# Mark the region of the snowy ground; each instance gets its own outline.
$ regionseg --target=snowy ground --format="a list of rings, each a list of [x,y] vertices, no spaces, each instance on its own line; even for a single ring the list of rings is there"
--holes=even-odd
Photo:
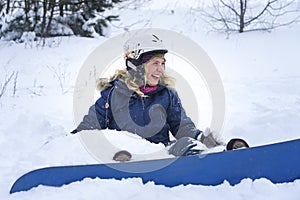
[[[107,38],[92,39],[71,37],[49,39],[43,48],[38,42],[18,44],[12,42],[0,41],[0,63],[1,69],[0,81],[1,85],[14,71],[13,81],[9,82],[6,92],[0,99],[0,157],[1,161],[0,170],[1,175],[0,184],[0,199],[24,200],[29,199],[142,199],[166,198],[179,199],[228,199],[298,199],[300,195],[300,181],[296,179],[293,183],[273,184],[265,179],[253,181],[246,179],[236,186],[231,186],[226,182],[214,187],[189,185],[170,188],[155,185],[151,183],[143,184],[140,179],[129,179],[121,181],[112,180],[88,179],[59,188],[39,187],[30,191],[9,195],[9,190],[14,181],[23,174],[33,169],[45,166],[98,163],[87,152],[81,143],[78,135],[68,135],[69,131],[75,127],[73,116],[73,90],[78,72],[82,64],[89,54]],[[298,124],[300,119],[300,95],[298,91],[300,87],[299,55],[300,49],[300,24],[275,30],[271,33],[256,32],[238,35],[233,34],[226,40],[226,36],[213,33],[208,34],[200,24],[184,5],[174,4],[169,9],[155,10],[157,5],[153,4],[149,8],[139,11],[125,9],[121,11],[121,20],[119,26],[134,23],[136,18],[141,20],[131,28],[153,27],[174,30],[196,41],[208,54],[216,65],[224,84],[226,99],[226,119],[222,133],[225,139],[236,136],[245,138],[253,146],[300,138],[300,129]],[[112,27],[111,36],[121,33],[123,29]],[[175,11],[172,15],[171,8]],[[14,84],[16,89],[14,94]]]

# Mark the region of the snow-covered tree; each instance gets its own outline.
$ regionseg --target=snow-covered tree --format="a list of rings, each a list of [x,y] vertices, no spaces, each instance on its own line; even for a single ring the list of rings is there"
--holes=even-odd
[[[42,37],[47,37],[63,35],[78,35],[88,37],[94,37],[100,35],[104,35],[105,33],[104,29],[107,27],[109,22],[119,19],[117,15],[107,15],[105,11],[112,8],[118,3],[125,0],[7,0],[9,1],[0,0],[0,14],[1,18],[0,23],[0,35],[1,39],[12,40],[22,40],[23,33],[32,33],[31,35]]]

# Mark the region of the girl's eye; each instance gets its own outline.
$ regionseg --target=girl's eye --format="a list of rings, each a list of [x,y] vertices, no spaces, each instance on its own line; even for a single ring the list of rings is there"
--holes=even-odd
[[[155,65],[160,65],[164,66],[165,65],[164,61],[163,63],[157,62],[152,63]]]

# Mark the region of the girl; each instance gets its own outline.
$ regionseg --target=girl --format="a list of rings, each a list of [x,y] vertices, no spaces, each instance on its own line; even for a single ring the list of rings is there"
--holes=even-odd
[[[209,129],[204,132],[196,128],[191,119],[187,116],[176,91],[174,88],[174,79],[165,73],[165,55],[168,51],[164,46],[162,42],[157,36],[145,34],[130,39],[124,44],[126,69],[117,71],[110,79],[99,79],[98,88],[101,92],[101,96],[92,107],[79,125],[72,133],[76,133],[82,130],[101,129],[110,129],[127,131],[138,135],[153,143],[162,143],[166,146],[172,145],[169,149],[169,153],[178,156],[182,156],[198,154],[205,149],[214,147],[221,144],[214,136]],[[174,143],[170,141],[169,132],[177,139]]]

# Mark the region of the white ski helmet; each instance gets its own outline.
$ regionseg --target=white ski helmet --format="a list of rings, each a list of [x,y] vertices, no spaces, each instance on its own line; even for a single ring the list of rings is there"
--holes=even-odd
[[[143,64],[142,59],[142,57],[146,55],[157,54],[164,54],[168,52],[168,51],[163,44],[161,39],[159,39],[156,35],[152,34],[142,34],[131,38],[125,42],[123,47],[124,49],[125,56],[127,69],[132,69],[136,70],[136,67],[141,65]]]

